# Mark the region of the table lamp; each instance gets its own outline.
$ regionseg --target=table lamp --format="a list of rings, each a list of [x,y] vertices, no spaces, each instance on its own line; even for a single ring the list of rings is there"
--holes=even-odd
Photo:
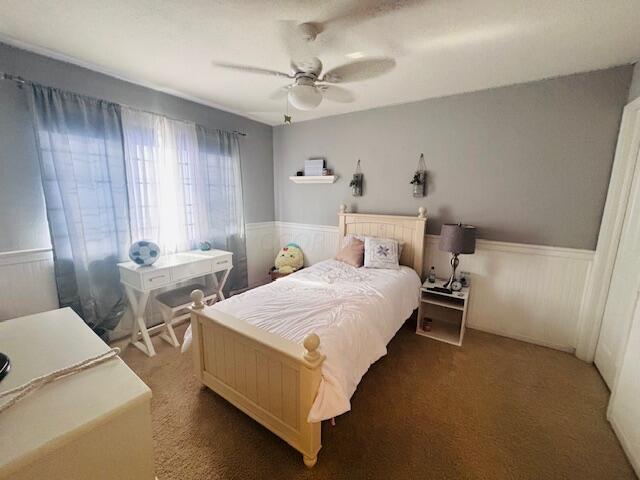
[[[442,251],[450,252],[452,256],[451,260],[452,272],[451,276],[447,282],[442,286],[449,289],[455,279],[457,267],[459,263],[458,256],[461,254],[473,254],[475,251],[476,227],[469,225],[459,224],[443,224],[441,230],[439,248]]]

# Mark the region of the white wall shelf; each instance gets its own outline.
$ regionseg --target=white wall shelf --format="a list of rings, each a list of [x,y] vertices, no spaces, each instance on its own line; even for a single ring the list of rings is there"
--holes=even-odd
[[[325,176],[290,176],[289,178],[292,182],[300,184],[330,184],[335,183],[338,177],[335,175],[327,175]]]

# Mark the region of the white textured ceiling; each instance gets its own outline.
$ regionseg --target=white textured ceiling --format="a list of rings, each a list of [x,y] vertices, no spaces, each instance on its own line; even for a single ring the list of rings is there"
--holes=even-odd
[[[356,95],[355,103],[342,104],[325,101],[311,112],[293,112],[294,122],[360,110],[631,63],[640,59],[640,0],[458,0],[336,1],[286,0],[269,2],[257,0],[0,0],[0,39],[39,51],[47,50],[70,61],[137,82],[173,92],[271,124],[280,124],[286,102],[269,100],[269,94],[286,83],[286,79],[233,72],[213,67],[212,61],[238,63],[286,71],[290,60],[280,34],[282,20],[325,22],[326,30],[318,38],[319,55],[327,70],[358,56],[395,56],[397,68],[382,77],[344,85]]]

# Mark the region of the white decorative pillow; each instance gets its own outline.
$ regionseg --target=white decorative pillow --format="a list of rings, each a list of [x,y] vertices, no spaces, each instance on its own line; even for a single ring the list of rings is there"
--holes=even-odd
[[[396,240],[371,237],[365,237],[365,250],[364,267],[368,268],[399,269],[399,260],[398,243]]]
[[[365,241],[365,236],[363,235],[349,233],[342,238],[342,242],[341,247],[344,247],[350,244],[353,239],[359,240],[363,242]],[[404,241],[398,241],[398,258],[401,258],[403,250],[405,243]],[[375,238],[392,241],[396,240],[377,237],[370,237]]]

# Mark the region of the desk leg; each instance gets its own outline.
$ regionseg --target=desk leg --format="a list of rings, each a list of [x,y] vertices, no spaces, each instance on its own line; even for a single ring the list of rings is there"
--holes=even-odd
[[[153,357],[156,353],[150,338],[145,322],[144,315],[147,305],[149,297],[149,292],[140,292],[139,298],[135,289],[125,285],[125,290],[131,306],[134,318],[131,339],[132,344],[150,357]],[[142,335],[142,342],[138,340],[138,335]]]
[[[215,288],[218,300],[224,300],[225,297],[222,291],[226,283],[231,270],[232,269],[228,269],[223,272],[222,278],[219,281],[217,276],[218,272],[213,273],[212,277],[213,277],[214,288]]]

